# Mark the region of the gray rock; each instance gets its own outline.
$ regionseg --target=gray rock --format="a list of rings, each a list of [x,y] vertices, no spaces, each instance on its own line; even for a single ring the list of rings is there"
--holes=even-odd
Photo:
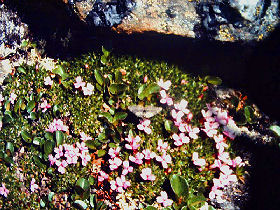
[[[178,0],[84,0],[62,0],[69,4],[80,17],[84,21],[91,26],[106,27],[110,27],[120,33],[142,33],[150,31],[165,34],[171,34],[194,38],[203,38],[224,41],[241,41],[260,40],[268,36],[269,34],[279,22],[279,0],[220,0],[210,1]]]

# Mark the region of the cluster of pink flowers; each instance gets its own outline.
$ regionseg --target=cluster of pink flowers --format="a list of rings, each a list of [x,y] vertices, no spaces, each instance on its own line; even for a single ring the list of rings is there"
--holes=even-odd
[[[91,138],[90,136],[85,134],[84,132],[80,132],[81,140],[83,141],[92,140],[92,136]]]
[[[235,132],[231,130],[226,126],[230,125],[236,126],[232,118],[228,115],[226,111],[223,111],[219,108],[215,107],[211,107],[208,104],[208,111],[202,110],[202,114],[205,120],[204,123],[204,129],[202,129],[207,135],[209,137],[213,138],[216,144],[216,148],[218,151],[217,158],[214,162],[210,167],[212,169],[219,169],[220,175],[218,179],[214,178],[213,181],[214,184],[209,194],[209,199],[215,199],[221,203],[225,201],[222,199],[223,193],[223,188],[230,184],[232,182],[237,182],[237,176],[233,172],[233,168],[237,167],[241,167],[245,165],[242,160],[239,156],[232,160],[228,152],[225,152],[225,150],[228,146],[225,135],[231,139],[235,139]],[[218,133],[218,129],[220,125],[224,126],[224,130],[223,135]]]
[[[51,153],[49,156],[50,165],[54,165],[54,164],[58,167],[58,171],[62,174],[66,173],[65,172],[65,168],[70,164],[77,164],[79,156],[81,159],[83,167],[84,166],[86,166],[88,162],[91,158],[88,149],[83,141],[82,143],[76,142],[76,147],[73,145],[65,144],[55,148],[54,150],[55,154],[55,156],[54,157]]]
[[[80,88],[82,89],[85,96],[89,96],[93,94],[94,88],[94,87],[91,83],[87,83],[87,85],[84,81],[83,83],[81,76],[77,76],[79,77],[76,77],[76,83],[75,81],[74,85],[76,89],[80,89]]]
[[[173,99],[167,95],[166,91],[169,90],[169,89],[171,85],[171,81],[169,80],[164,82],[163,79],[160,79],[157,84],[161,87],[160,95],[161,95],[160,103],[165,104],[167,104],[169,106],[173,105]]]
[[[68,130],[68,126],[64,125],[63,126],[63,121],[59,119],[54,119],[53,121],[46,130],[47,131],[52,133],[56,131],[66,131]]]
[[[129,134],[127,138],[124,139],[130,144],[125,144],[125,148],[130,150],[134,150],[133,151],[138,149],[140,145],[139,143],[141,140],[142,139],[138,136],[135,137],[135,138],[130,135]]]
[[[48,104],[47,100],[45,100],[40,104],[40,108],[42,109],[42,112],[46,112],[48,108],[51,108],[51,106],[52,105]]]
[[[5,197],[7,197],[8,193],[9,195],[9,190],[5,187],[5,183],[2,183],[2,186],[0,188],[0,194],[4,196]]]
[[[150,181],[154,181],[156,179],[155,175],[152,174],[152,172],[151,168],[143,168],[142,171],[143,172],[139,175],[141,176],[143,180]]]

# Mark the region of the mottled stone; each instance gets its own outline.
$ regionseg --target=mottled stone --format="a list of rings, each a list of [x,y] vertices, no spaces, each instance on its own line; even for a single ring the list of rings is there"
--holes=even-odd
[[[81,19],[91,26],[95,26],[110,27],[120,33],[141,33],[149,31],[165,34],[171,34],[194,38],[213,39],[223,41],[241,41],[260,40],[268,36],[269,34],[279,22],[279,0],[217,0],[213,1],[195,0],[104,0],[62,0],[69,4],[74,9]]]

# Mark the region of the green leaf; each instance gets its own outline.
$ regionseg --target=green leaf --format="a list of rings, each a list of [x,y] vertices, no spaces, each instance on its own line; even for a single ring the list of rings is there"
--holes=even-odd
[[[42,162],[41,158],[37,156],[33,156],[34,163],[39,167],[43,169],[46,167]]]
[[[106,137],[106,136],[105,132],[103,132],[98,135],[98,139],[101,141],[105,139]]]
[[[94,185],[95,181],[94,177],[90,176],[89,179],[89,181],[90,185]]]
[[[17,112],[21,106],[23,100],[20,98],[19,98],[16,103],[14,107],[14,111]]]
[[[53,196],[56,194],[53,192],[51,192],[48,194],[48,198],[49,202],[52,202]]]
[[[64,140],[64,135],[62,131],[56,131],[56,140],[57,146],[62,145]]]
[[[156,210],[158,209],[150,205],[148,206],[143,210]]]
[[[172,210],[172,208],[170,207],[166,207],[161,210]],[[182,210],[184,208],[180,209]]]
[[[68,74],[67,74],[64,69],[60,64],[58,67],[52,70],[52,73],[59,75],[62,79],[63,80],[67,79],[68,78]]]
[[[87,140],[85,143],[88,148],[94,150],[96,149],[96,146],[94,141],[92,140]]]
[[[187,202],[188,203],[188,207],[192,210],[194,210],[199,209],[202,205],[203,204],[205,203],[206,199],[203,195],[204,194],[200,194],[196,195],[190,194],[190,195]]]
[[[95,194],[91,194],[90,197],[90,205],[94,210],[94,208],[96,204],[96,195]]]
[[[98,154],[97,152],[98,157],[103,157],[106,153],[106,151],[101,149],[102,150],[98,150]]]
[[[159,92],[160,91],[160,87],[155,83],[153,83],[149,84],[149,85],[145,87],[145,89],[138,90],[138,97],[141,101],[142,100],[146,97],[147,97],[152,94],[155,93]]]
[[[180,209],[183,210],[188,210],[188,207],[186,206],[184,206]]]
[[[45,154],[49,155],[50,154],[53,152],[54,146],[55,146],[53,141],[47,140],[44,145],[44,150]]]
[[[253,123],[255,116],[254,115],[254,111],[252,107],[248,106],[247,105],[244,109],[244,114],[248,123]]]
[[[184,197],[188,197],[189,189],[188,190],[188,185],[187,180],[183,177],[175,174],[171,177],[170,182],[171,186],[175,194],[179,197],[183,196]]]
[[[81,178],[77,181],[76,186],[77,187],[78,187],[82,189],[82,191],[86,191],[90,188],[90,184],[89,181],[83,178]]]
[[[40,145],[43,140],[43,138],[39,137],[35,137],[33,140],[33,144],[38,145]]]
[[[100,117],[105,117],[111,124],[113,121],[113,117],[110,113],[106,112],[102,112],[101,114],[100,112]]]
[[[116,71],[115,74],[115,82],[117,83],[121,83],[122,81],[122,73],[120,71]]]
[[[29,101],[27,105],[27,111],[28,113],[32,112],[32,111],[35,107],[35,101],[33,100],[31,101]]]
[[[32,137],[26,130],[22,130],[24,131],[21,131],[21,135],[24,141],[28,143],[30,143],[32,138]]]
[[[18,67],[17,70],[17,71],[21,73],[26,74],[26,70],[22,67]]]
[[[109,56],[110,52],[111,51],[107,50],[103,45],[102,47],[102,51],[104,56],[107,57]]]
[[[14,152],[14,146],[12,142],[7,142],[6,145],[6,152],[9,156],[13,154]]]
[[[118,146],[114,143],[110,143],[107,145],[111,148],[116,148]]]
[[[54,141],[53,140],[53,133],[49,132],[45,132],[45,133],[44,137],[48,140]]]
[[[117,121],[127,119],[125,118],[129,115],[125,112],[117,112],[114,117],[114,121]]]
[[[179,130],[178,129],[171,120],[165,120],[164,125],[164,126],[166,130],[166,131],[170,132],[175,133]]]
[[[31,112],[29,116],[31,120],[35,120],[37,117],[36,113],[35,112]]]
[[[274,132],[274,133],[280,137],[280,127],[277,125],[273,125],[269,127],[270,130]]]
[[[79,209],[83,210],[87,209],[87,205],[84,201],[80,200],[76,200],[74,203],[75,206]]]
[[[104,66],[107,62],[107,57],[104,55],[102,55],[101,58],[101,62]]]
[[[215,85],[219,85],[223,82],[222,81],[219,77],[207,76],[204,78],[206,79],[208,83]]]
[[[95,78],[99,85],[100,84],[102,87],[104,83],[104,78],[101,72],[97,70],[94,70],[94,74]]]
[[[124,92],[126,90],[127,86],[128,85],[122,84],[111,84],[109,87],[109,92],[112,94],[120,94]]]

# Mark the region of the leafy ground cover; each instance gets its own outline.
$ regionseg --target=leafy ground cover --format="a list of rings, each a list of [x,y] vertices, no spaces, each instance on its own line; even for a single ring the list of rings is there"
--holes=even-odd
[[[243,178],[245,162],[231,149],[237,132],[237,126],[231,116],[224,110],[214,104],[210,91],[212,84],[220,84],[219,79],[211,77],[201,78],[184,74],[175,66],[170,66],[165,63],[146,60],[130,57],[115,57],[103,47],[101,54],[90,53],[70,62],[39,58],[36,54],[33,64],[24,64],[17,68],[4,80],[0,97],[1,108],[0,117],[0,140],[1,176],[2,183],[0,190],[1,197],[0,204],[1,208],[69,208],[73,206],[82,209],[90,208],[95,209],[156,209],[160,208],[171,209],[215,209],[209,203],[213,201],[220,203],[224,202],[223,188]],[[251,120],[253,110],[246,110],[246,119]],[[28,49],[29,44],[24,42],[24,47]]]

